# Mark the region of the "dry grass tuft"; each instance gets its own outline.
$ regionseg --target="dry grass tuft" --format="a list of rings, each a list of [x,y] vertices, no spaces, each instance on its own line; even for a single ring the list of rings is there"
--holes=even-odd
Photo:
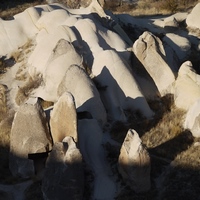
[[[20,87],[19,87],[16,97],[15,96],[15,100],[18,106],[19,105],[20,105],[26,101],[33,90],[39,87],[42,83],[42,77],[38,75],[39,76],[34,78],[34,79],[31,77],[30,76],[26,82],[25,82],[24,86]]]
[[[19,66],[17,73],[16,71],[15,79],[18,80],[23,81],[27,80],[28,76],[29,78],[27,71],[27,60],[28,56],[31,52],[32,47],[34,46],[33,41],[34,40],[29,39],[22,47],[18,48],[18,51],[13,52],[11,56],[14,58],[15,62],[20,63],[21,63],[20,68]]]
[[[48,101],[44,101],[46,100],[41,99],[41,105],[43,109],[49,108],[50,107],[54,105],[54,102]]]
[[[115,8],[110,7],[110,9],[113,9],[113,12],[117,14],[122,13],[126,13],[135,16],[139,16],[158,15],[164,15],[171,14],[175,12],[184,12],[189,11],[197,4],[198,0],[183,0],[185,1],[179,0],[141,0],[134,4],[125,3],[124,2],[122,6],[113,7]]]

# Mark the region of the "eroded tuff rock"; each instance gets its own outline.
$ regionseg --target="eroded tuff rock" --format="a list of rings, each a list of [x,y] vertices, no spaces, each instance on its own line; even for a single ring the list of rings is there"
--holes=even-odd
[[[106,159],[106,155],[103,148],[102,143],[103,132],[96,119],[83,119],[78,121],[78,132],[79,142],[78,140],[79,147],[87,166],[92,172],[94,176],[94,188],[92,191],[92,199],[104,200],[105,199],[114,199],[114,198],[116,194],[116,190],[117,188],[114,181],[111,176],[110,177],[111,172],[109,168],[109,165]]]
[[[104,125],[107,119],[106,112],[106,111],[102,102],[98,91],[96,87],[88,75],[83,69],[76,65],[71,65],[64,75],[64,77],[58,88],[58,93],[60,96],[63,92],[67,91],[70,92],[73,96],[75,100],[76,107],[78,112],[81,112],[86,111],[90,113],[94,119],[95,119],[102,125]]]
[[[139,86],[132,73],[132,71],[128,63],[122,58],[119,55],[116,51],[110,50],[106,50],[99,53],[99,54],[94,61],[92,68],[92,71],[96,78],[94,79],[99,87],[99,91],[103,102],[110,118],[116,120],[127,121],[124,113],[124,109],[128,109],[132,111],[139,109],[145,117],[150,118],[154,115],[153,111],[152,111],[147,103],[145,98]]]
[[[83,200],[84,184],[84,175],[83,170],[82,157],[80,152],[77,148],[75,143],[72,137],[66,136],[62,142],[56,142],[53,147],[52,151],[49,156],[47,160],[46,167],[43,180],[42,181],[42,190],[44,199],[48,200],[59,199],[59,200],[72,199]]]
[[[168,33],[164,36],[163,41],[163,42],[167,43],[174,51],[178,57],[179,58],[179,62],[181,62],[181,63],[186,60],[187,60],[191,52],[191,44],[189,40],[185,37],[172,33]]]
[[[60,4],[41,5],[30,8],[21,13],[16,15],[10,21],[0,20],[0,41],[1,45],[0,56],[6,59],[13,55],[16,60],[0,80],[1,84],[7,85],[12,108],[16,101],[13,97],[19,89],[25,86],[25,95],[28,104],[39,97],[47,101],[52,101],[55,105],[52,114],[55,123],[52,127],[52,133],[58,130],[62,137],[55,140],[55,147],[47,163],[46,175],[43,182],[43,190],[45,198],[57,197],[68,195],[70,199],[76,198],[81,199],[83,194],[82,183],[81,164],[73,168],[70,163],[74,161],[73,153],[80,155],[72,138],[61,141],[68,133],[76,140],[76,128],[73,123],[76,117],[74,111],[78,111],[78,143],[86,165],[91,169],[94,176],[93,187],[91,188],[92,198],[97,199],[114,199],[116,194],[121,193],[113,180],[114,176],[106,159],[102,145],[102,135],[108,137],[101,127],[107,128],[112,122],[117,120],[126,121],[127,110],[132,112],[139,111],[145,116],[151,118],[154,114],[148,104],[149,96],[153,100],[160,100],[161,96],[174,91],[170,89],[175,85],[175,99],[177,107],[189,109],[191,104],[195,105],[191,114],[191,120],[188,113],[187,128],[194,132],[194,136],[198,134],[199,124],[198,126],[199,113],[193,111],[198,109],[199,90],[198,81],[198,75],[186,70],[180,69],[176,84],[172,84],[179,69],[181,60],[185,60],[194,48],[199,48],[198,39],[193,36],[190,37],[186,31],[179,36],[178,25],[184,22],[186,15],[174,15],[165,20],[161,19],[141,19],[126,15],[116,16],[105,13],[96,0],[92,0],[87,8],[71,9]],[[21,155],[18,164],[12,173],[17,176],[28,177],[35,172],[32,160],[27,159],[28,154],[34,155],[41,151],[47,151],[45,144],[37,140],[37,132],[44,133],[42,125],[46,126],[42,118],[30,115],[30,109],[27,105],[27,110],[23,116],[23,120],[19,121],[19,112],[17,112],[14,122],[20,125],[12,125],[18,135],[11,133],[11,146],[12,153],[17,153]],[[150,159],[137,134],[131,135],[130,132],[123,144],[119,160],[119,171],[135,192],[147,191],[150,186],[149,174],[150,168]],[[74,119],[72,123],[67,124],[67,115],[62,103],[67,104],[62,95],[69,91],[74,96],[74,101],[69,97],[71,103]],[[117,22],[123,18],[124,23],[133,25],[129,33],[135,37],[132,42]],[[75,189],[68,187],[74,177],[79,182],[73,182]],[[132,58],[134,57],[143,68],[138,70],[137,64]],[[143,33],[133,46],[133,41]],[[28,135],[21,135],[24,130]],[[4,105],[4,97],[0,97]],[[175,29],[177,35],[171,32]],[[52,144],[51,138],[47,143]],[[31,128],[24,129],[25,125]],[[56,188],[55,194],[51,192]],[[30,137],[34,132],[34,138]],[[11,163],[14,169],[15,164]],[[48,177],[49,172],[52,176]],[[66,186],[67,190],[62,189]],[[19,144],[13,143],[13,140]]]
[[[29,160],[28,157],[29,154],[44,153],[50,151],[52,148],[52,140],[48,126],[46,122],[46,117],[42,108],[39,102],[33,105],[29,104],[25,104],[21,105],[15,115],[12,126],[10,138],[10,150],[9,167],[14,177],[15,176],[25,178],[29,177],[35,174],[35,172],[33,160]]]
[[[185,118],[184,124],[183,124],[185,129],[189,129],[194,137],[200,137],[200,109],[199,111],[200,105],[200,98],[192,105],[191,106],[188,111]]]
[[[191,12],[186,19],[186,23],[188,27],[189,28],[191,29],[200,31],[200,23],[199,19],[200,7],[200,3],[198,3],[192,10]]]
[[[52,112],[51,110],[50,125],[51,133],[53,140],[54,144],[56,142],[62,142],[63,139],[67,136],[71,136],[76,142],[77,140],[77,120],[76,109],[74,100],[73,96],[69,93],[65,92],[67,93],[63,93],[61,97],[59,98],[58,102],[55,103]]]
[[[192,63],[189,61],[185,61],[181,66],[178,73],[178,76],[175,82],[174,87],[174,97],[175,105],[179,108],[183,109],[187,111],[200,97],[200,75],[197,74],[193,68]]]
[[[165,59],[165,53],[161,40],[149,32],[144,32],[134,44],[133,47],[133,51],[136,56],[141,63],[142,63],[144,67],[151,77],[155,83],[156,87],[157,86],[158,90],[162,96],[168,92],[169,92],[169,88],[170,88],[175,79],[175,77]]]
[[[138,193],[147,191],[149,190],[151,186],[150,177],[150,170],[151,168],[150,163],[150,159],[149,155],[147,151],[142,145],[141,139],[139,138],[138,134],[135,130],[131,129],[130,129],[127,134],[122,145],[118,161],[118,166],[119,172],[122,176],[123,178],[131,188],[133,190]]]

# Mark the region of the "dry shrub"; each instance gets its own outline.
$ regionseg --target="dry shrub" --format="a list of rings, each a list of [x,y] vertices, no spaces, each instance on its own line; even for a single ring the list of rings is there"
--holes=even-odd
[[[5,117],[0,123],[0,164],[1,162],[0,169],[0,181],[3,182],[9,182],[9,180],[8,180],[11,175],[11,174],[9,170],[9,155],[10,139],[10,135],[12,124],[13,119],[14,115],[14,112],[10,111],[8,111],[4,117]]]
[[[160,5],[163,10],[166,10],[172,13],[173,13],[177,10],[178,6],[178,1],[176,0],[164,0],[160,3],[162,4]]]
[[[50,107],[54,105],[54,102],[48,101],[44,101],[46,100],[41,99],[41,105],[43,109],[49,108]]]
[[[162,144],[176,137],[184,131],[183,126],[182,128],[183,116],[185,115],[185,111],[182,110],[177,108],[174,106],[172,106],[170,111],[167,111],[158,122],[158,123],[142,136],[142,139],[145,144],[148,148],[153,148]]]
[[[25,84],[23,85],[25,86],[19,87],[17,94],[15,98],[15,100],[18,106],[19,105],[20,105],[26,101],[33,90],[39,87],[42,83],[42,77],[38,75],[38,76],[33,79],[32,77],[29,77]]]

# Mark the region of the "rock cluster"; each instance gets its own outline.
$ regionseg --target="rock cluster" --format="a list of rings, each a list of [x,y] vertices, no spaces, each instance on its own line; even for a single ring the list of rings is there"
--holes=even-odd
[[[166,95],[171,93],[174,97],[175,106],[187,112],[183,125],[186,129],[190,129],[195,137],[199,137],[199,121],[200,77],[195,70],[191,62],[187,60],[195,48],[199,54],[199,37],[186,35],[184,31],[179,34],[179,28],[181,23],[186,20],[187,25],[193,29],[200,29],[198,22],[192,23],[200,4],[199,3],[189,15],[174,15],[164,20],[156,20],[151,24],[130,16],[106,14],[97,0],[93,0],[86,8],[71,9],[60,4],[39,5],[27,9],[23,12],[16,15],[9,21],[0,20],[0,56],[7,59],[19,53],[20,57],[0,79],[0,106],[7,104],[15,113],[10,136],[10,150],[9,167],[13,176],[20,178],[29,178],[36,175],[42,182],[42,190],[44,199],[83,199],[85,184],[85,169],[89,170],[93,176],[91,194],[91,199],[113,199],[117,193],[117,188],[103,145],[108,136],[107,128],[115,122],[120,121],[127,124],[128,118],[127,112],[138,113],[147,120],[154,118],[154,113],[149,104],[149,100],[157,100]],[[118,159],[118,170],[122,177],[135,193],[147,192],[151,187],[150,175],[151,163],[150,157],[143,145],[138,133],[133,129],[129,129],[121,147]],[[138,31],[135,36],[136,40],[132,41],[119,24],[134,26]],[[52,102],[53,106],[44,110],[41,102]],[[17,103],[16,98],[22,98]],[[23,93],[23,99],[19,94]]]

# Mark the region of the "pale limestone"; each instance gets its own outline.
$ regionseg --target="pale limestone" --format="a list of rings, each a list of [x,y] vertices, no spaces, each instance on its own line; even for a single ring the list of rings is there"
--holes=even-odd
[[[28,159],[28,154],[44,153],[45,152],[51,151],[52,147],[52,140],[46,119],[45,114],[39,102],[34,105],[26,104],[21,105],[15,115],[12,126],[10,138],[10,150],[9,167],[13,175],[25,178],[33,176],[35,173],[34,168],[33,161]]]
[[[140,139],[138,134],[135,130],[131,129],[130,128],[125,138],[121,148],[119,157],[118,162],[118,166],[119,172],[127,183],[134,191],[139,193],[141,192],[145,192],[149,190],[151,186],[150,175],[151,164],[149,155],[146,149],[143,147],[141,139]]]
[[[62,95],[54,105],[52,112],[51,110],[50,119],[50,125],[51,133],[53,140],[54,144],[56,142],[62,142],[62,141],[65,137],[69,136],[73,137],[76,142],[77,140],[77,120],[76,109],[74,100],[73,96],[69,93],[65,92],[67,93],[63,93]]]
[[[200,99],[199,99],[192,105],[191,106],[186,115],[183,126],[184,126],[185,129],[189,129],[194,137],[200,137]]]
[[[165,59],[166,55],[161,40],[151,33],[146,31],[139,38],[134,44],[133,47],[133,51],[136,56],[138,59],[142,64],[153,80],[159,91],[161,95],[162,96],[169,92],[169,89],[174,81],[175,81],[175,77],[172,71],[167,63]]]
[[[175,104],[177,107],[185,110],[188,111],[191,106],[200,98],[200,75],[197,74],[193,68],[192,63],[189,61],[185,61],[181,66],[178,73],[178,76],[175,82],[174,87],[174,98]]]

